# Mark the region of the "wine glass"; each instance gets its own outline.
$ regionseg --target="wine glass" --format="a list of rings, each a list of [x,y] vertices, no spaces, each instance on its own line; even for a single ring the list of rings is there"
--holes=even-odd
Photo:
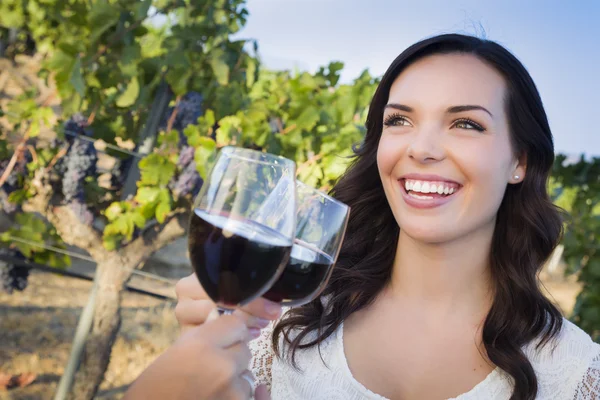
[[[296,185],[298,207],[296,221],[296,235],[289,260],[282,274],[270,289],[262,296],[270,300],[279,302],[284,306],[300,306],[313,300],[322,292],[330,277],[344,238],[348,220],[350,208],[346,205],[336,200],[324,193],[298,181]]]
[[[253,150],[234,147],[223,147],[219,153],[214,166],[208,175],[194,203],[194,211],[190,219],[188,244],[191,263],[202,286],[208,295],[216,304],[220,314],[226,314],[262,295],[280,275],[289,258],[295,233],[296,217],[295,163],[289,159]]]

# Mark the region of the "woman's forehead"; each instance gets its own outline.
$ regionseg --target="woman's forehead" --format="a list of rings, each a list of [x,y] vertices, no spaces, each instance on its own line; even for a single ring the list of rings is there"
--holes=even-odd
[[[465,54],[446,54],[429,56],[417,61],[408,67],[399,75],[391,86],[388,103],[413,103],[408,105],[416,109],[420,107],[434,107],[438,105],[442,107],[464,104],[477,104],[499,111],[503,109],[506,89],[505,81],[501,74],[493,68],[473,55]]]

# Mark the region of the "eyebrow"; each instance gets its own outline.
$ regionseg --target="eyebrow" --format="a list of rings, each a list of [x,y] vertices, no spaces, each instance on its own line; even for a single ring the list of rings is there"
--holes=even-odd
[[[493,118],[492,113],[483,106],[475,105],[459,105],[457,106],[452,106],[447,109],[446,112],[447,113],[453,114],[467,111],[476,110],[480,110],[485,112],[489,114]],[[413,112],[414,109],[406,105],[395,103],[390,103],[385,106],[385,108],[391,108],[407,112]]]

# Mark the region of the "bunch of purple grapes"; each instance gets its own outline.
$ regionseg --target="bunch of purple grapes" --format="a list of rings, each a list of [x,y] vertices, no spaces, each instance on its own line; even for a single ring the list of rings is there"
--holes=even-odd
[[[180,151],[179,157],[177,162],[179,173],[173,178],[169,184],[169,186],[176,198],[183,197],[190,194],[194,197],[198,194],[202,184],[202,180],[196,169],[196,164],[194,160],[194,155],[195,149],[190,146],[184,146]]]
[[[14,290],[22,291],[27,287],[29,272],[29,268],[11,263],[0,259],[0,285],[5,292],[12,294]],[[0,255],[2,255],[24,260],[26,259],[20,251],[14,249],[0,248]]]
[[[23,155],[18,158],[16,163],[10,173],[8,177],[0,189],[0,202],[1,210],[7,214],[11,214],[19,210],[19,205],[9,202],[9,195],[20,188],[19,176],[23,177],[27,175],[28,171],[27,167],[27,163],[31,161],[31,155],[28,150]],[[0,177],[4,172],[11,160],[2,160],[0,163]]]
[[[203,113],[202,108],[203,96],[197,92],[189,92],[182,97],[176,105],[177,113],[171,127],[179,132],[181,146],[187,145],[187,139],[183,133],[184,129],[189,125],[197,124],[199,118]],[[174,107],[170,107],[162,118],[161,129],[166,129],[170,118],[174,111]]]
[[[75,213],[81,222],[91,224],[93,221],[93,216],[86,205],[85,200],[84,183],[86,177],[96,175],[97,152],[92,142],[86,140],[81,137],[90,137],[93,133],[88,129],[87,122],[81,115],[75,115],[65,123],[65,134],[69,143],[69,147],[65,156],[61,159],[61,163],[58,167],[59,172],[62,173],[62,191],[65,201]]]
[[[195,92],[189,92],[177,103],[177,113],[172,128],[179,132],[180,140],[179,144],[180,152],[177,164],[179,173],[171,180],[169,186],[175,197],[179,198],[189,195],[196,196],[201,188],[202,180],[196,169],[194,158],[195,149],[187,144],[187,138],[182,134],[187,125],[197,124],[198,119],[202,114],[202,94]],[[167,113],[165,117],[169,118],[173,111],[172,107]]]

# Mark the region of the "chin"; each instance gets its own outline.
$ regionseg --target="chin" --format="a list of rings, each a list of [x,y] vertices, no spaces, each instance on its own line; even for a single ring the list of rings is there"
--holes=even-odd
[[[441,244],[451,242],[465,235],[465,233],[457,231],[455,228],[445,227],[438,224],[435,226],[428,226],[423,224],[413,223],[405,223],[403,224],[399,224],[401,231],[408,237],[417,242],[428,244]]]

